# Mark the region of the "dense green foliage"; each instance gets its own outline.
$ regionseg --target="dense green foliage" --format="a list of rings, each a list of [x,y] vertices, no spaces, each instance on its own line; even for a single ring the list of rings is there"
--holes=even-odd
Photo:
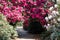
[[[0,14],[0,40],[11,40],[11,38],[15,38],[13,37],[17,36],[17,33],[13,27],[14,26],[9,25],[9,24],[6,19],[4,15],[3,17],[3,14]]]

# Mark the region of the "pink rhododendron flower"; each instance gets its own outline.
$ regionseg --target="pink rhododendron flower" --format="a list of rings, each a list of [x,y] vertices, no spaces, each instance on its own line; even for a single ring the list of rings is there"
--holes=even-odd
[[[28,27],[29,25],[29,21],[27,20],[25,20],[23,24],[23,26]]]
[[[38,18],[39,20],[40,16],[39,14],[38,14],[36,14],[36,18]]]
[[[42,20],[40,20],[40,21],[42,25],[46,25],[46,20],[44,19]]]
[[[11,0],[12,3],[15,3],[17,1],[15,0]]]

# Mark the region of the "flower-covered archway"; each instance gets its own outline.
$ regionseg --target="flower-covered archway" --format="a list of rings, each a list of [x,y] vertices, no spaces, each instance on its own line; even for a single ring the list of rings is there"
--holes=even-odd
[[[45,17],[47,17],[51,10],[53,9],[54,3],[53,2],[56,2],[56,0],[55,0],[54,1],[52,0],[50,1],[50,0],[9,0],[7,1],[7,0],[2,0],[0,1],[0,13],[3,13],[6,16],[7,20],[11,25],[15,25],[18,22],[22,21],[23,19],[24,23],[23,23],[23,27],[25,29],[25,28],[28,28],[29,25],[29,26],[31,21],[38,21],[42,26],[47,25],[47,22],[46,22]],[[50,8],[51,6],[52,8]],[[37,20],[35,20],[36,18]],[[51,1],[52,1],[52,2]]]

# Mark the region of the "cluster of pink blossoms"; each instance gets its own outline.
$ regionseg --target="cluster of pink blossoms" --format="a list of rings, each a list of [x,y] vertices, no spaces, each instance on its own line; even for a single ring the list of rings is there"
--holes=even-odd
[[[39,21],[42,25],[46,25],[47,23],[45,19],[46,16],[48,15],[49,11],[47,8],[51,7],[53,5],[52,2],[47,2],[47,0],[30,0],[26,2],[24,6],[25,14],[26,12],[25,17],[26,19],[24,23],[25,24],[23,25],[28,27],[29,23],[30,16],[33,20],[34,19],[40,20]],[[47,7],[46,9],[44,8]]]
[[[22,7],[18,6],[14,6],[13,3],[9,2],[11,1],[5,0],[0,0],[0,13],[3,13],[6,17],[8,21],[8,22],[13,23],[18,22],[16,21],[21,21],[23,16],[22,15]],[[12,0],[12,1],[13,1],[14,0]]]
[[[46,24],[45,17],[49,10],[44,8],[46,6],[47,7],[48,5],[48,7],[52,6],[51,2],[47,2],[47,0],[0,0],[0,12],[4,14],[7,18],[8,21],[14,23],[17,21],[21,21],[22,17],[24,16],[24,26],[28,26],[29,22],[29,17],[33,18],[31,19],[38,18],[40,20],[39,23],[40,21],[42,25],[45,25]],[[45,6],[45,4],[46,4],[46,5]],[[22,15],[23,13],[23,16]]]

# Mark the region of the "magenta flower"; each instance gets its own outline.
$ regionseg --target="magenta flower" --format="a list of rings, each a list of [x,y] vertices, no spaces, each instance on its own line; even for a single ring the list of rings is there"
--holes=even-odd
[[[44,19],[42,20],[40,20],[40,21],[42,25],[46,25],[46,20]]]
[[[26,28],[27,27],[29,26],[29,21],[27,20],[25,20],[23,24]]]
[[[17,1],[15,0],[11,0],[12,3],[15,3]]]
[[[34,15],[37,16],[35,17],[39,19],[40,17],[40,15],[39,14]]]
[[[37,0],[36,2],[37,6],[40,6],[41,2],[41,0]]]

